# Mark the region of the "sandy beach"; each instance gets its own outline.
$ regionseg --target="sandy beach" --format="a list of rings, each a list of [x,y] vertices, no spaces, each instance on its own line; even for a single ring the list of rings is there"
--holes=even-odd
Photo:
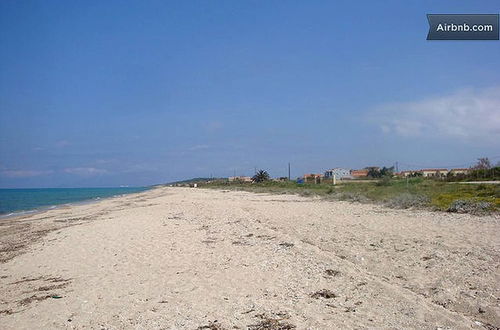
[[[103,200],[97,203],[71,206],[0,221],[0,329],[316,329],[407,328],[432,329],[499,329],[500,322],[500,218],[496,216],[477,216],[410,210],[393,210],[381,206],[322,200],[318,198],[187,188],[158,188],[146,192]]]

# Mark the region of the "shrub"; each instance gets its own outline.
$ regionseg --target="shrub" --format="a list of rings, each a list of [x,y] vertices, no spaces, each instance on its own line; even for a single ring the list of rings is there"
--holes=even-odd
[[[406,209],[414,207],[424,207],[429,205],[430,201],[429,197],[423,195],[419,195],[407,193],[403,193],[399,195],[392,198],[386,202],[387,207],[402,209]]]
[[[448,212],[461,213],[480,214],[488,212],[492,209],[492,204],[488,202],[483,201],[461,200],[454,200],[451,204],[447,211]]]
[[[391,181],[390,177],[384,176],[381,180],[377,181],[375,185],[378,186],[389,186],[391,185]]]
[[[358,193],[352,192],[344,192],[340,194],[339,195],[339,200],[345,201],[358,202],[365,202],[368,200],[367,197],[364,196]]]

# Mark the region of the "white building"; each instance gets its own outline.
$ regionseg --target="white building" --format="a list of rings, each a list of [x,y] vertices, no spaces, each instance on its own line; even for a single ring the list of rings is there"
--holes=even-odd
[[[252,178],[247,176],[232,176],[234,177],[229,177],[228,180],[230,182],[252,182]]]
[[[351,176],[350,169],[340,168],[335,168],[325,171],[324,177],[327,178],[332,178],[334,175],[336,179],[352,179],[353,177]]]
[[[423,170],[418,171],[422,173],[423,177],[443,177],[447,175],[448,171],[448,169],[421,169]]]

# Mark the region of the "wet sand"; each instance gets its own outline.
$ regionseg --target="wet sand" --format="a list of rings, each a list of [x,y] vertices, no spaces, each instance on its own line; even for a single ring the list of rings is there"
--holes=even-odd
[[[392,210],[381,206],[332,201],[288,195],[272,195],[185,188],[159,188],[142,193],[104,200],[93,204],[72,206],[1,221],[0,229],[0,329],[7,329],[198,329],[323,329],[344,328],[497,329],[500,325],[500,221],[498,214],[484,217],[411,210]]]

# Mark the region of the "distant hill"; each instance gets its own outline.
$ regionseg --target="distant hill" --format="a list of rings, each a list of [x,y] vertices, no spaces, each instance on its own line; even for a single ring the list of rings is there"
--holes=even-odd
[[[194,178],[183,180],[165,183],[166,184],[159,184],[154,186],[164,186],[180,184],[184,184],[201,183],[205,183],[209,181],[219,180],[223,180],[227,178],[206,178],[200,177],[198,178]]]

